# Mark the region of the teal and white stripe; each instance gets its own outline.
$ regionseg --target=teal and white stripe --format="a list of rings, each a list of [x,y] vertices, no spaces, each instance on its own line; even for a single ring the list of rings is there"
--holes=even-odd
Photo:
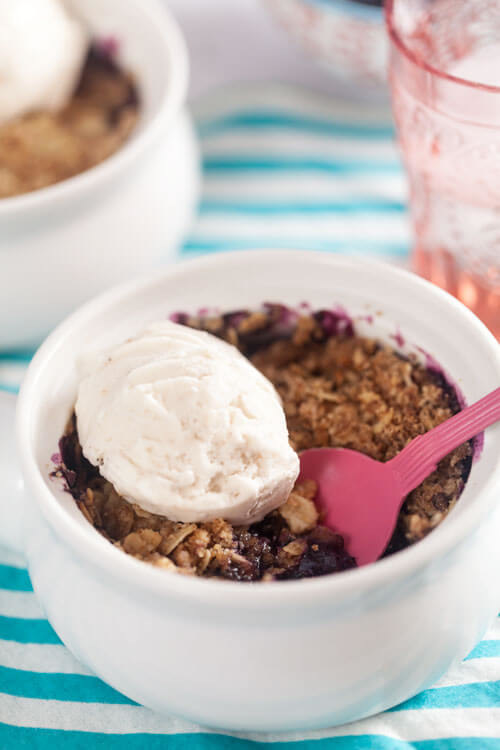
[[[248,89],[208,101],[198,107],[197,117],[202,143],[205,178],[199,216],[183,249],[184,254],[199,253],[238,248],[265,247],[313,248],[346,253],[366,253],[399,260],[406,258],[409,245],[405,183],[393,139],[393,131],[385,111],[366,113],[352,105],[340,104],[316,95],[282,87]]]
[[[405,186],[386,113],[362,113],[358,108],[282,87],[262,91],[257,88],[223,95],[198,106],[197,115],[205,168],[203,193],[198,218],[183,248],[182,255],[250,247],[316,248],[334,252],[367,253],[400,262],[407,256],[409,238],[405,209]],[[128,700],[101,682],[71,656],[43,616],[22,561],[0,549],[0,748],[79,749],[133,750],[250,750],[256,743],[281,750],[500,750],[500,617],[466,661],[449,672],[437,685],[389,712],[337,729],[286,735],[231,735],[205,730],[176,718],[160,717]],[[0,387],[16,391],[32,353],[0,354]]]
[[[0,389],[13,393],[17,392],[25,371],[34,352],[0,353]]]

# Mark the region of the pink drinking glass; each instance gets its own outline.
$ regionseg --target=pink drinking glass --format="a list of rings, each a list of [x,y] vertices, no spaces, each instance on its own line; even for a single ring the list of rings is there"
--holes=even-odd
[[[458,297],[480,317],[500,340],[500,3],[496,0],[386,0],[386,19],[390,40],[390,80],[393,108],[402,156],[409,178],[411,215],[415,238],[412,262],[416,271]]]

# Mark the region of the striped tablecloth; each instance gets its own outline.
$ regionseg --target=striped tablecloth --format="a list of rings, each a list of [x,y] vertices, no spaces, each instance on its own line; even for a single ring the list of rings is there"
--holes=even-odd
[[[404,182],[392,140],[392,131],[386,112],[367,114],[357,108],[320,98],[310,93],[274,88],[225,92],[197,106],[196,116],[203,149],[205,180],[199,215],[181,253],[185,256],[234,248],[263,247],[319,248],[326,251],[384,256],[396,262],[405,262],[409,241],[405,204]],[[500,619],[466,660],[432,688],[389,712],[336,729],[284,735],[221,734],[172,717],[161,717],[129,701],[89,673],[66,650],[42,614],[22,561],[0,548],[0,750],[31,748],[50,750],[81,748],[126,749],[246,750],[259,743],[277,750],[312,750],[313,746],[330,750],[472,750],[500,748]],[[17,354],[0,353],[0,387],[16,391],[32,353]]]

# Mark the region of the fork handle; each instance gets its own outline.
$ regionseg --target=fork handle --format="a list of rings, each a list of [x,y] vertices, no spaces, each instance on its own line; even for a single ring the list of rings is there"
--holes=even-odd
[[[404,496],[414,489],[435,470],[440,460],[463,443],[475,436],[487,427],[500,420],[500,387],[472,405],[464,409],[428,432],[415,438],[396,456],[386,463],[399,475]]]

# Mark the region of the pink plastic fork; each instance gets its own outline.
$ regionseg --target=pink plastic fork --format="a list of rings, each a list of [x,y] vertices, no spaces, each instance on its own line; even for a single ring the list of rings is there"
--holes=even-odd
[[[317,504],[324,513],[324,523],[342,535],[349,553],[356,558],[358,565],[365,565],[378,559],[384,551],[393,533],[401,506],[406,496],[435,470],[440,460],[457,447],[500,419],[500,387],[491,393],[426,433],[414,439],[396,456],[384,464],[353,450],[337,448],[310,449],[300,455],[301,468],[300,479],[314,479],[318,484]]]

